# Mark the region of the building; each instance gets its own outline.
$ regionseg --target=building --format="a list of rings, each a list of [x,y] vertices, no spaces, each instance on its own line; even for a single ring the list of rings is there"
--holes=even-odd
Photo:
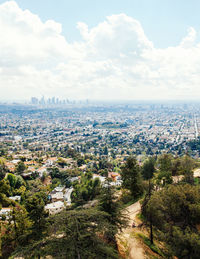
[[[64,202],[60,201],[56,201],[58,202],[55,202],[48,204],[45,206],[45,210],[49,212],[50,215],[58,213],[62,211],[65,207]]]
[[[50,196],[51,201],[55,202],[58,201],[63,201],[64,200],[64,196],[63,192],[54,192],[56,193],[51,193]]]
[[[21,196],[12,196],[8,198],[15,201],[19,201],[20,203],[21,200]]]
[[[4,218],[8,219],[12,211],[12,209],[10,208],[2,208],[0,211],[0,217],[1,219]]]

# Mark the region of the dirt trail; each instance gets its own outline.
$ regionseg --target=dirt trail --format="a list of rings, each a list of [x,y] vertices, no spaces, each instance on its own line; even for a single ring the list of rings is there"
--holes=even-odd
[[[123,254],[125,258],[130,259],[144,259],[146,258],[144,250],[142,246],[139,241],[134,236],[134,232],[136,232],[138,223],[137,224],[136,216],[139,212],[141,209],[140,203],[138,201],[127,208],[127,214],[129,218],[129,220],[127,228],[124,229],[123,232],[118,235],[117,238],[119,246],[119,251]],[[132,225],[134,221],[135,223],[136,228],[132,228]]]

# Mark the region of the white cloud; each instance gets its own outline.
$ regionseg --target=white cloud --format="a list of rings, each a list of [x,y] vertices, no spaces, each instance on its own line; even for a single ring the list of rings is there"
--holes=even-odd
[[[159,99],[200,98],[200,43],[196,42],[197,34],[194,28],[189,28],[188,33],[183,39],[178,46],[161,49],[156,48],[151,41],[147,38],[141,25],[138,21],[124,14],[112,15],[96,26],[89,29],[87,24],[78,21],[77,26],[82,37],[81,41],[70,44],[62,34],[62,25],[52,20],[43,23],[38,16],[27,10],[21,10],[14,0],[0,5],[0,80],[1,98],[8,99],[21,98],[28,98],[32,96],[58,96],[66,98],[125,99]]]
[[[90,55],[94,55],[95,59],[117,58],[126,57],[136,59],[140,59],[144,50],[152,49],[153,45],[147,38],[144,33],[142,27],[139,22],[130,17],[129,17],[124,14],[114,15],[107,17],[107,20],[99,24],[95,27],[89,30],[87,25],[83,23],[78,23],[78,27],[85,41],[86,48]]]
[[[195,45],[196,35],[197,34],[194,28],[192,27],[191,26],[188,30],[188,35],[182,40],[180,46],[181,44],[181,47],[185,48],[189,48],[194,46]]]

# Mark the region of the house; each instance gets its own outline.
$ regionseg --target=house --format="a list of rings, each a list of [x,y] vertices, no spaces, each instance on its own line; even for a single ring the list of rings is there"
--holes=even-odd
[[[58,192],[63,192],[65,188],[64,186],[60,186],[56,187],[53,191]]]
[[[23,163],[27,166],[36,166],[38,163],[36,161],[32,160],[30,161],[26,161]]]
[[[103,187],[107,187],[105,188],[109,187],[113,187],[111,186],[118,187],[122,185],[122,180],[116,180],[118,181],[107,183],[103,183]]]
[[[115,180],[119,179],[120,175],[119,173],[113,172],[109,172],[108,174],[108,178],[112,178],[113,181],[117,181]]]
[[[30,166],[29,166],[27,170],[28,172],[32,172],[32,173],[36,172],[36,169],[34,167]]]
[[[21,200],[21,196],[12,196],[8,198],[15,201],[19,201],[20,203]]]
[[[59,201],[64,201],[64,197],[65,187],[63,186],[56,186],[58,187],[54,188],[55,189],[51,191],[49,195],[49,199],[54,202]]]
[[[64,200],[64,196],[63,192],[54,192],[56,193],[52,192],[54,193],[50,193],[50,198],[53,202],[62,201]]]
[[[194,178],[200,178],[200,169],[199,168],[195,170],[194,171]]]
[[[72,177],[68,179],[70,182],[79,181],[79,177]]]
[[[45,210],[49,212],[50,215],[58,213],[62,211],[65,207],[64,202],[60,201],[56,201],[58,202],[55,202],[48,204],[45,206]]]
[[[0,211],[0,217],[1,219],[4,218],[8,219],[12,211],[12,209],[10,208],[2,208]]]
[[[11,161],[11,163],[16,165],[22,160],[18,159],[15,159]]]
[[[105,182],[106,179],[107,178],[96,174],[93,174],[93,179],[98,178],[99,178],[99,179],[101,183]]]
[[[118,181],[114,182],[114,184],[117,188],[118,185],[118,187],[122,185],[123,181],[121,180],[116,180]]]
[[[13,163],[9,162],[8,162],[5,164],[8,169],[10,172],[14,172],[15,170],[15,165]]]
[[[39,172],[39,177],[42,177],[44,173],[48,174],[47,168],[44,166],[42,167],[41,167],[38,169],[37,170],[38,174]]]
[[[53,157],[49,158],[45,163],[45,166],[48,167],[50,167],[54,165],[57,160],[57,157]]]
[[[24,179],[30,179],[32,175],[32,172],[26,172],[28,173],[23,173],[22,176]]]

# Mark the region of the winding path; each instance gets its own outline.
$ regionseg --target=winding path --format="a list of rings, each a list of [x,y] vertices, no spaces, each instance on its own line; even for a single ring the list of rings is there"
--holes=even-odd
[[[125,257],[123,258],[132,259],[144,259],[146,258],[144,250],[139,241],[134,236],[135,228],[132,228],[132,225],[134,221],[137,229],[136,216],[139,212],[141,209],[140,203],[138,202],[137,202],[127,207],[126,212],[129,218],[128,226],[117,236],[118,245],[120,253]]]

